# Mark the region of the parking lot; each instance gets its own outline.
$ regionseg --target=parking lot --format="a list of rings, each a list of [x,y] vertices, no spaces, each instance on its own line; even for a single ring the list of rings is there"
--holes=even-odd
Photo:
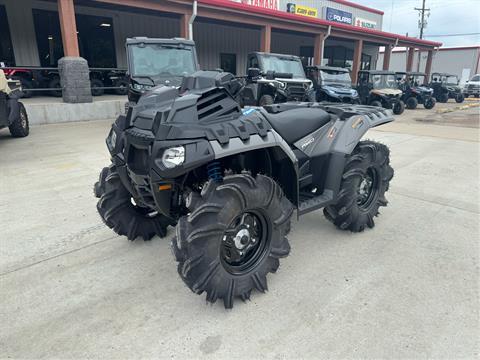
[[[109,160],[104,140],[112,120],[37,126],[32,127],[30,136],[22,139],[9,138],[8,129],[0,132],[1,237],[0,256],[0,357],[31,358],[138,358],[142,357],[181,358],[370,358],[478,358],[479,318],[479,107],[442,114],[422,110],[408,111],[396,121],[370,132],[367,136],[389,145],[395,174],[388,194],[389,206],[383,209],[374,229],[356,234],[338,231],[318,211],[294,221],[290,237],[291,255],[282,261],[279,271],[269,277],[269,293],[253,293],[251,302],[236,301],[233,310],[225,310],[222,303],[206,304],[204,297],[192,294],[179,278],[168,244],[175,231],[170,228],[167,238],[130,242],[116,235],[103,224],[96,211],[92,188],[100,170]]]

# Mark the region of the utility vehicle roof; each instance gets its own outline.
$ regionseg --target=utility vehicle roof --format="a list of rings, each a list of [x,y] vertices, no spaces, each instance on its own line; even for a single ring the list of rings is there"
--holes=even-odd
[[[285,58],[293,60],[300,60],[300,58],[298,56],[286,54],[269,53],[265,52],[253,52],[249,54],[249,55],[253,54],[263,56],[273,56],[278,57]]]
[[[432,76],[436,75],[441,76],[446,76],[448,77],[453,76],[458,77],[458,76],[454,74],[446,73],[445,73],[436,72],[432,73]]]
[[[312,66],[307,66],[307,70],[309,68],[314,68],[312,69],[331,71],[343,72],[348,73],[349,71],[349,69],[340,67],[335,67],[325,66],[316,65]]]
[[[394,72],[397,74],[407,75],[416,76],[425,76],[426,74],[422,72],[408,72],[400,71],[398,72]]]
[[[139,37],[135,37],[133,38],[128,38],[126,39],[126,43],[127,45],[134,44],[138,44],[142,43],[149,44],[158,44],[175,45],[179,45],[181,44],[189,46],[195,46],[195,42],[191,40],[187,40],[183,38],[159,38]]]
[[[374,75],[376,74],[381,75],[395,75],[395,72],[386,70],[360,70],[359,73],[368,73]]]

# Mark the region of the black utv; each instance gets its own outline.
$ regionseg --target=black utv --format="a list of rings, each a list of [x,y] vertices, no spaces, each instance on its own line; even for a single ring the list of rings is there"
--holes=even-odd
[[[362,70],[358,72],[357,89],[361,103],[367,105],[382,107],[388,109],[392,109],[394,114],[398,115],[404,113],[405,105],[401,99],[402,95],[402,91],[400,90],[396,81],[395,73],[390,71],[376,70]]]
[[[0,68],[0,129],[8,127],[12,136],[15,137],[26,137],[29,133],[29,125],[27,113],[23,104],[19,100],[22,95],[20,80],[7,81],[4,72]],[[15,89],[11,91],[11,87]]]
[[[316,101],[338,102],[358,104],[360,103],[360,99],[356,90],[352,88],[352,82],[349,70],[344,68],[323,66],[308,66],[306,69],[307,77],[312,80],[316,95]]]
[[[459,80],[457,76],[452,74],[444,73],[432,73],[431,78],[431,83],[428,85],[434,90],[433,95],[439,103],[446,103],[451,98],[455,99],[456,103],[462,103],[464,100],[464,96],[461,89],[459,85]]]
[[[280,260],[291,252],[287,236],[294,209],[299,216],[323,208],[327,219],[341,229],[357,232],[374,227],[374,219],[379,213],[379,207],[388,205],[385,196],[394,172],[389,163],[389,149],[383,144],[361,139],[368,129],[392,121],[391,111],[380,108],[348,104],[288,103],[241,109],[234,97],[239,90],[238,79],[227,73],[200,71],[184,79],[181,87],[158,87],[144,96],[113,124],[106,141],[111,157],[111,165],[103,169],[94,188],[98,200],[97,209],[106,225],[131,240],[140,237],[146,240],[156,235],[163,237],[167,235],[167,226],[176,224],[175,236],[171,243],[181,279],[196,294],[206,293],[208,302],[222,299],[226,308],[232,308],[234,298],[249,299],[253,290],[267,291],[267,274],[278,270]]]
[[[435,106],[436,102],[435,98],[433,96],[433,89],[425,85],[427,81],[425,73],[417,72],[396,72],[397,81],[399,87],[403,93],[401,99],[405,104],[407,109],[415,109],[419,104],[423,104],[425,109],[431,109]]]
[[[199,69],[195,45],[193,41],[180,38],[164,39],[140,37],[126,39],[126,47],[129,83],[128,94],[129,102],[136,103],[141,95],[157,86],[162,85],[177,87],[181,85],[184,76],[192,74]]]
[[[242,105],[260,106],[291,101],[315,101],[315,92],[312,85],[312,81],[306,78],[301,59],[297,56],[292,55],[274,54],[259,52],[255,52],[248,55],[247,66],[247,75],[245,79],[245,86],[241,94],[241,101]]]

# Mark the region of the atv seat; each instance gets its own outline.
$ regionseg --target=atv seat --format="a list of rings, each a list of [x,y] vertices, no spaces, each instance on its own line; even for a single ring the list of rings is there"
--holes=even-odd
[[[267,119],[276,132],[280,134],[281,136],[287,143],[292,144],[302,138],[328,123],[330,120],[330,115],[325,111],[321,109],[305,108],[300,109],[294,109],[288,110],[278,113],[270,113],[264,112]]]

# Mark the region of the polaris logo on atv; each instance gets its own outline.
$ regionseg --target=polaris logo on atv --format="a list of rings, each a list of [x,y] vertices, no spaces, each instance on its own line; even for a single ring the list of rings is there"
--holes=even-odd
[[[301,145],[301,149],[304,150],[304,149],[315,141],[315,139],[316,138],[312,137],[307,140],[306,141],[306,142]]]

